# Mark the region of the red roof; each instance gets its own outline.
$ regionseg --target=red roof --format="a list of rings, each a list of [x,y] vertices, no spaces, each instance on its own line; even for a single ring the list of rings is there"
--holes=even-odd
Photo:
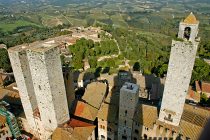
[[[194,91],[190,88],[188,92],[189,96],[192,98],[194,98]]]
[[[195,81],[196,86],[196,90],[197,92],[201,92],[201,88],[199,82],[200,81]]]
[[[81,116],[82,113],[84,109],[86,104],[84,102],[78,101],[76,107],[74,114],[76,116]]]
[[[73,119],[71,119],[69,123],[67,124],[73,128],[78,127],[84,127],[95,126],[93,124],[87,123],[79,120]]]
[[[202,87],[202,92],[205,93],[210,93],[210,83],[208,83],[202,82],[201,89]]]

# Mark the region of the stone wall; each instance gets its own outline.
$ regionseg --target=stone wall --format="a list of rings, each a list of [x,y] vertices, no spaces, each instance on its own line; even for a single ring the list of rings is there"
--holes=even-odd
[[[168,70],[165,86],[160,113],[159,116],[159,120],[173,125],[178,126],[182,115],[186,96],[188,91],[190,81],[194,64],[195,59],[198,45],[198,42],[192,42],[184,41],[186,42],[178,41],[172,41],[172,46],[170,58]]]
[[[58,125],[63,123],[69,120],[69,116],[68,107],[65,90],[63,76],[62,74],[60,58],[59,53],[59,49],[56,47],[50,49],[46,51],[44,50],[38,51],[29,49],[27,52],[32,78],[33,83],[36,96],[41,117],[42,122],[46,129],[54,131]]]
[[[8,50],[11,63],[16,81],[19,91],[23,108],[27,119],[28,120],[28,124],[32,130],[37,130],[37,127],[34,120],[33,116],[33,112],[37,107],[37,103],[36,99],[31,75],[29,67],[28,60],[26,53],[26,50],[20,46],[15,49],[10,49],[9,52]]]
[[[136,108],[138,102],[139,92],[139,86],[135,84],[127,83],[125,83],[121,89],[120,92],[119,110],[119,116],[118,133],[118,139],[122,139],[124,135],[129,140],[133,139],[132,138],[131,136],[132,132],[133,118]]]

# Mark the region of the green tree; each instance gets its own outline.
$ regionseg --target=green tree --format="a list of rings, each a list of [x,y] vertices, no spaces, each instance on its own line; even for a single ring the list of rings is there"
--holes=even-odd
[[[97,66],[97,59],[94,57],[93,57],[89,59],[89,63],[91,68],[96,68]]]
[[[107,65],[112,68],[115,67],[115,63],[114,59],[108,59],[107,61]]]
[[[4,69],[4,71],[9,72],[13,71],[12,70],[9,58],[8,53],[6,49],[0,49],[0,68]]]
[[[208,100],[208,98],[206,94],[204,93],[202,93],[200,99],[200,104],[203,104],[201,105],[207,104]]]
[[[135,62],[135,64],[133,66],[133,70],[136,71],[140,71],[140,66],[139,62]]]
[[[162,64],[164,65],[160,65],[156,68],[155,68],[154,72],[158,77],[162,77],[167,73],[168,65],[166,64]]]
[[[194,69],[192,74],[191,83],[192,85],[195,81],[200,80],[198,81],[203,80],[210,81],[210,65],[208,64],[204,61],[200,59],[196,59],[195,62]]]

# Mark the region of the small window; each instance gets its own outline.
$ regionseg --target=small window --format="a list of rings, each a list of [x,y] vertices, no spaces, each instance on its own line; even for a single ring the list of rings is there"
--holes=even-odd
[[[125,126],[127,123],[126,119],[124,122]]]
[[[127,110],[125,110],[125,116],[127,116]]]
[[[185,37],[188,41],[190,39],[191,33],[191,28],[190,27],[186,27],[184,31],[184,39]]]
[[[101,140],[105,140],[105,136],[103,135],[101,135]]]
[[[124,136],[123,134],[122,138],[123,140],[127,140],[127,136]]]
[[[49,123],[51,123],[51,120],[49,120]]]
[[[148,136],[146,134],[143,135],[145,140],[146,139],[147,139]]]
[[[136,128],[135,130],[135,133],[138,134],[139,134],[139,132]]]

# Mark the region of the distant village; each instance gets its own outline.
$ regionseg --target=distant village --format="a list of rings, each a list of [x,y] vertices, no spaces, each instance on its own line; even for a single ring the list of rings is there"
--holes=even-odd
[[[196,81],[195,88],[189,86],[199,41],[197,36],[199,23],[192,12],[185,20],[180,23],[180,29],[178,35],[179,41],[173,40],[167,76],[164,78],[160,78],[154,75],[144,75],[139,71],[135,71],[131,68],[120,70],[114,74],[103,73],[97,76],[93,73],[87,71],[90,67],[89,62],[84,60],[84,69],[79,71],[73,71],[69,66],[61,66],[60,55],[65,55],[65,61],[71,62],[72,57],[69,53],[68,46],[75,44],[78,39],[83,38],[90,39],[97,43],[101,41],[99,34],[103,30],[95,27],[77,27],[68,29],[72,34],[53,38],[28,44],[19,45],[8,49],[9,55],[13,70],[13,73],[6,73],[1,69],[0,74],[0,139],[5,140],[66,140],[130,140],[153,139],[186,139],[197,140],[205,127],[210,116],[210,109],[198,105],[203,93],[210,99],[210,83],[203,81]],[[5,45],[0,45],[0,48],[7,49]]]

